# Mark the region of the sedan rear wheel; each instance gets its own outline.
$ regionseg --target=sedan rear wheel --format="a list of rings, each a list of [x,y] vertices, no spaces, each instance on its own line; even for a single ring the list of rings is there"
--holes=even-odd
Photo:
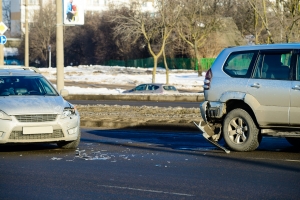
[[[259,145],[260,140],[259,137],[259,131],[256,126],[252,118],[245,110],[241,109],[235,109],[230,112],[229,112],[225,118],[223,125],[223,135],[225,140],[227,144],[232,150],[239,151],[252,151],[256,149]]]

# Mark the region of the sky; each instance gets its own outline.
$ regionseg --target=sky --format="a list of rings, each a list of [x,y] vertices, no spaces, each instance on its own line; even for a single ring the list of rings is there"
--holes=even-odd
[[[145,83],[152,83],[152,68],[143,69],[145,68],[123,67],[97,66],[83,66],[73,67],[69,66],[64,68],[64,78],[66,83],[68,81],[73,82],[96,83],[100,84],[127,85],[137,85]],[[169,77],[169,84],[174,86],[178,89],[185,89],[197,91],[201,91],[202,89],[204,78],[205,73],[202,74],[202,76],[198,76],[198,73],[192,70],[171,70]],[[121,94],[125,90],[118,88],[112,89],[104,88],[96,88],[90,87],[86,88],[82,88],[74,86],[64,86],[69,92],[71,94]],[[56,80],[56,68],[38,68],[41,72],[47,79],[52,80]],[[156,83],[165,83],[166,81],[165,69],[159,68],[158,67],[156,75]]]

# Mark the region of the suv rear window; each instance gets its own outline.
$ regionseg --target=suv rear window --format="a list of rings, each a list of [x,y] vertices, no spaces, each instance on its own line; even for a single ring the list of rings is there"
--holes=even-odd
[[[233,53],[229,56],[224,65],[224,69],[223,67],[224,72],[230,76],[234,77],[238,77],[249,78],[251,74],[251,70],[250,67],[255,57],[255,52],[251,52],[247,51],[249,52],[239,52]]]
[[[272,52],[265,53],[261,53],[258,60],[256,68],[253,75],[253,78],[262,79],[268,79],[285,80],[289,80],[290,76],[290,66],[292,54],[291,50],[290,52],[285,52],[279,53],[281,52],[276,52],[272,53]]]
[[[300,81],[300,54],[298,54],[298,59],[297,60],[298,64],[297,62],[296,73],[296,80],[299,81]]]

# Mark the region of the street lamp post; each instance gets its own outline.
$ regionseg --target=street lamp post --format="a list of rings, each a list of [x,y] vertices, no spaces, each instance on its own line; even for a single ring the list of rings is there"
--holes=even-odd
[[[57,18],[56,29],[56,59],[57,79],[57,90],[60,92],[63,88],[64,90],[64,59],[63,32],[63,19],[62,0],[56,0],[56,14]]]
[[[28,7],[29,3],[28,5],[28,0],[25,0],[25,67],[29,67],[29,35],[28,35],[29,33],[28,26],[29,28],[28,23],[28,17],[29,13],[27,12],[29,12]]]
[[[49,43],[48,47],[49,55],[49,68],[51,68],[51,45]]]

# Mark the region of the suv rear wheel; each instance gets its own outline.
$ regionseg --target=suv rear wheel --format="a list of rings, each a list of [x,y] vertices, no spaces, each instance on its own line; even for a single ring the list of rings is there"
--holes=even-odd
[[[225,140],[227,144],[232,150],[239,151],[252,151],[256,149],[259,145],[260,140],[259,137],[259,130],[254,122],[252,118],[245,110],[241,109],[234,109],[227,114],[223,123],[223,135]]]

